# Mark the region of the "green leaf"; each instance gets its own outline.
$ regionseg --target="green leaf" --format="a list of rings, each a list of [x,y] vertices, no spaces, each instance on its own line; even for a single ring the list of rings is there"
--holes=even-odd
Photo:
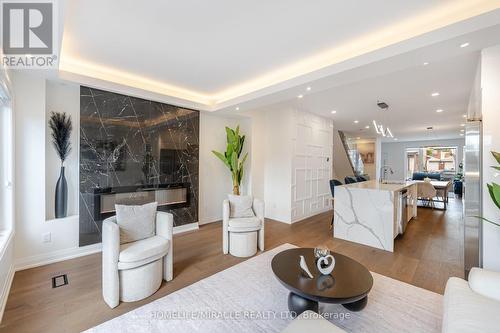
[[[229,162],[231,161],[234,150],[234,146],[231,144],[227,144],[225,155],[227,159]]]
[[[227,145],[224,154],[214,151],[212,152],[220,159],[221,159],[231,172],[233,182],[233,186],[239,186],[243,177],[244,171],[244,164],[247,158],[248,152],[245,156],[241,161],[239,159],[242,152],[245,140],[245,136],[240,136],[240,127],[238,124],[235,130],[225,126]]]
[[[237,172],[238,170],[238,158],[236,152],[233,152],[231,158],[231,169],[233,173]]]
[[[214,150],[212,150],[212,153],[216,156],[230,169],[231,169],[231,167],[226,158],[223,154]]]
[[[490,195],[493,201],[500,210],[500,185],[497,184],[493,182],[492,184],[487,184]]]
[[[240,136],[239,145],[238,156],[240,156],[243,149],[245,139],[245,135],[244,134],[241,138]]]
[[[497,162],[498,163],[500,164],[500,154],[499,152],[491,151],[492,155],[493,155]]]
[[[244,164],[248,156],[248,151],[243,158],[241,162],[241,168],[243,168],[243,164]]]
[[[227,143],[234,146],[235,141],[236,137],[234,132],[231,128],[227,127],[226,127]]]

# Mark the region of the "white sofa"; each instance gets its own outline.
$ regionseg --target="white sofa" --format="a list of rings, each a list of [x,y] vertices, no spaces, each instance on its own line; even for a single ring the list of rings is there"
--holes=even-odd
[[[105,302],[112,308],[116,307],[120,301],[129,302],[141,300],[151,295],[159,289],[162,279],[169,281],[173,279],[173,214],[162,212],[156,212],[156,231],[154,236],[129,243],[121,244],[120,239],[120,229],[114,216],[103,221],[102,246],[102,291]]]
[[[223,253],[225,254],[230,253],[235,256],[240,257],[248,257],[254,255],[257,250],[257,243],[259,248],[262,252],[264,249],[264,203],[262,200],[253,198],[252,209],[255,216],[253,217],[234,218],[230,217],[230,203],[227,199],[223,201]]]
[[[442,329],[442,333],[459,333],[463,332],[472,333],[477,332],[477,333],[500,332],[500,273],[477,268],[473,268],[469,274],[469,281],[454,277],[450,278],[447,283],[444,296],[444,307]]]

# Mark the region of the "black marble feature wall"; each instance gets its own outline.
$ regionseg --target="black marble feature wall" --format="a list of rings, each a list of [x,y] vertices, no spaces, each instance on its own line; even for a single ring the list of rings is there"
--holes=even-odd
[[[81,86],[80,91],[80,157],[79,244],[82,246],[101,242],[102,219],[114,214],[108,207],[113,207],[109,200],[116,198],[125,202],[148,202],[155,197],[164,203],[157,209],[171,212],[174,216],[174,225],[178,226],[198,221],[199,118],[199,112],[174,106]]]

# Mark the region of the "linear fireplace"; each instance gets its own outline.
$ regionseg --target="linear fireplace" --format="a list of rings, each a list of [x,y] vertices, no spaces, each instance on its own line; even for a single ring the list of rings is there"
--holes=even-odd
[[[188,207],[190,203],[189,192],[190,184],[186,183],[178,183],[174,184],[161,184],[154,186],[123,186],[103,188],[98,188],[94,189],[94,220],[102,220],[115,214],[115,204],[132,205],[140,205],[153,202],[158,202],[158,211],[168,211],[177,208]]]

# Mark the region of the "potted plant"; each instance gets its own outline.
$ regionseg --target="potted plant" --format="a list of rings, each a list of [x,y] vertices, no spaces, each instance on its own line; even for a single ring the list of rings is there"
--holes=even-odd
[[[494,182],[490,183],[492,184],[487,183],[488,190],[491,198],[497,207],[498,208],[500,209],[500,185]],[[491,152],[494,157],[499,165],[500,165],[500,153],[498,152],[493,151]],[[483,217],[480,217],[484,220],[495,225],[500,226],[500,222],[487,219]],[[500,166],[492,166],[492,168],[496,169],[496,170],[500,171]]]
[[[233,187],[233,194],[238,195],[240,194],[240,189],[241,181],[243,177],[243,172],[244,164],[247,158],[248,154],[247,152],[241,161],[240,158],[242,152],[245,139],[245,135],[240,135],[240,130],[238,125],[235,130],[225,126],[227,141],[226,151],[224,153],[218,152],[214,150],[212,151],[227,167],[231,172]]]
[[[51,131],[52,143],[61,162],[60,175],[56,185],[55,194],[55,218],[67,217],[67,197],[68,195],[67,182],[65,178],[65,170],[64,163],[72,149],[70,140],[70,136],[72,131],[72,123],[71,116],[67,116],[66,113],[51,112],[49,122],[49,127]]]
[[[460,161],[458,171],[454,178],[453,185],[454,183],[454,194],[461,196],[462,195],[463,181],[463,163],[461,162]]]

